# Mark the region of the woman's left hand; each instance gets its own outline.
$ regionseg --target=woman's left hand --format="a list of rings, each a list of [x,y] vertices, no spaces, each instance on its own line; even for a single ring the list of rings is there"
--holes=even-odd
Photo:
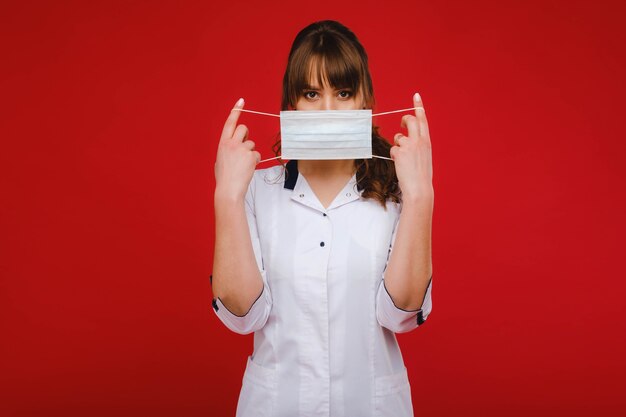
[[[408,132],[408,136],[398,132],[394,137],[395,144],[390,151],[390,156],[394,160],[396,173],[402,193],[403,200],[408,199],[417,200],[434,199],[434,192],[432,182],[433,177],[431,143],[426,115],[420,95],[416,93],[413,98],[415,110],[415,116],[408,114],[402,117],[401,127],[406,128]]]

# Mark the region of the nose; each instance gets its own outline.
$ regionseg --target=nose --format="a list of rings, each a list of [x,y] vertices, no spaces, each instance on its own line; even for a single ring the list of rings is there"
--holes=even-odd
[[[336,110],[336,102],[332,94],[325,94],[323,99],[322,106],[322,110]]]

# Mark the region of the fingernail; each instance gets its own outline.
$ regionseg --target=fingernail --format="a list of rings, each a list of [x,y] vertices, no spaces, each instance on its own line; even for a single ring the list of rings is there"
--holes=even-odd
[[[244,100],[245,99],[241,98],[236,102],[235,107],[242,107],[244,102]]]
[[[414,100],[419,101],[421,101],[421,97],[420,97],[419,93],[415,93],[414,98]]]

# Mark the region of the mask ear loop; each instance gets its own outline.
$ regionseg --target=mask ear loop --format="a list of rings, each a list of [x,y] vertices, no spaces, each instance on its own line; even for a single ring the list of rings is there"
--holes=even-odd
[[[280,115],[244,109],[233,109],[233,110],[268,116],[276,117],[280,118]],[[385,112],[380,113],[372,114],[372,117],[377,116],[403,112],[413,110],[418,108],[413,106],[412,108],[408,108],[404,109]],[[372,155],[372,158],[376,158],[388,160],[393,161],[393,159],[384,156]],[[279,159],[282,157],[278,156],[276,157],[270,158],[263,160],[259,161],[258,164],[272,160]]]
[[[245,112],[263,115],[276,117],[280,118],[280,115],[269,113],[262,112],[243,109],[235,108],[231,110]]]

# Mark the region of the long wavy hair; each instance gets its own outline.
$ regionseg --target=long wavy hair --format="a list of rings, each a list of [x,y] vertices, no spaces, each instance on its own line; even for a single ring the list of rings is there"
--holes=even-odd
[[[295,38],[290,51],[286,70],[283,79],[281,110],[294,110],[299,97],[308,88],[311,74],[317,74],[318,85],[323,85],[324,78],[332,88],[350,88],[355,96],[362,96],[363,108],[373,109],[375,104],[373,88],[366,51],[352,31],[337,21],[325,20],[313,23],[300,31]],[[362,197],[376,199],[386,210],[386,203],[388,199],[396,203],[401,203],[401,194],[393,161],[376,158],[370,159],[354,159],[358,190],[363,190]],[[375,155],[390,157],[391,144],[378,133],[379,127],[372,125],[372,150]],[[280,132],[272,149],[277,158],[280,153]]]

